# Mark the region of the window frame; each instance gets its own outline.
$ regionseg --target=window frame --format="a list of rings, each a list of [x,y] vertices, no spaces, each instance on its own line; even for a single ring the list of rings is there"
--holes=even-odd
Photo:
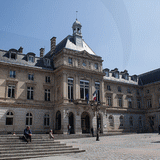
[[[16,78],[16,71],[12,70],[10,70],[9,75],[10,78]]]
[[[6,121],[5,125],[8,126],[13,126],[14,124],[14,113],[12,111],[8,111],[6,114]],[[11,123],[10,124],[10,122],[11,122]]]
[[[34,87],[31,87],[27,86],[27,100],[33,100],[34,98],[33,99],[34,93]]]
[[[50,101],[50,96],[51,94],[50,89],[45,89],[45,95],[44,100],[46,101]]]
[[[44,121],[43,125],[46,127],[49,127],[50,125],[50,117],[48,113],[47,112],[44,116]]]
[[[26,115],[26,121],[25,125],[28,126],[32,126],[33,124],[33,116],[31,112],[28,112]]]
[[[86,100],[86,95],[89,94],[89,81],[87,80],[80,80],[80,99],[85,100]]]
[[[72,78],[68,78],[68,99],[72,101],[73,101],[73,87],[74,79]]]

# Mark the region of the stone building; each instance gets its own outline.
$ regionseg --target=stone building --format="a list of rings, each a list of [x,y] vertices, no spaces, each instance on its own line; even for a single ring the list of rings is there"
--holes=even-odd
[[[156,131],[159,124],[160,89],[159,81],[160,79],[160,70],[153,71],[137,76],[136,75],[130,76],[127,70],[120,73],[116,67],[115,70],[103,69],[102,64],[102,57],[96,55],[82,38],[81,30],[82,26],[80,22],[77,19],[72,26],[73,32],[72,36],[69,35],[56,45],[56,37],[51,38],[51,50],[44,56],[44,48],[40,48],[40,56],[37,58],[35,53],[30,52],[26,54],[23,53],[23,48],[6,50],[0,50],[0,133],[9,133],[11,132],[22,133],[25,127],[30,124],[33,133],[45,133],[49,131],[49,129],[53,129],[55,133],[60,133],[67,134],[67,127],[69,123],[71,126],[71,133],[75,134],[90,133],[91,127],[93,127],[96,131],[97,125],[100,129],[101,133],[112,132],[150,132]],[[96,102],[93,101],[93,92],[96,97]]]

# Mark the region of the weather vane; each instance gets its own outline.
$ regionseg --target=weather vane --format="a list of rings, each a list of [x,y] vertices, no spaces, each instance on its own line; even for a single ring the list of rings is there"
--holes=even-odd
[[[78,11],[76,11],[76,21],[77,19],[77,15]]]

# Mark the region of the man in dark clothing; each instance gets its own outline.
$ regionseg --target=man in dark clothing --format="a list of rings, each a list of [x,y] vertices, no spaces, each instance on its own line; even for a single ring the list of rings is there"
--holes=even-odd
[[[24,135],[25,139],[27,142],[28,144],[28,139],[29,139],[31,143],[31,138],[32,134],[31,130],[29,126],[28,125],[24,131]]]

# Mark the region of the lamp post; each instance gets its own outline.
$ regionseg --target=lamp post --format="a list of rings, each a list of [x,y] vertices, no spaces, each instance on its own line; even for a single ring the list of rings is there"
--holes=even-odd
[[[96,112],[97,116],[96,115],[97,125],[97,132],[96,141],[99,141],[99,132],[98,119],[99,112],[101,103],[100,102],[90,101],[90,105],[91,105],[93,111]]]

